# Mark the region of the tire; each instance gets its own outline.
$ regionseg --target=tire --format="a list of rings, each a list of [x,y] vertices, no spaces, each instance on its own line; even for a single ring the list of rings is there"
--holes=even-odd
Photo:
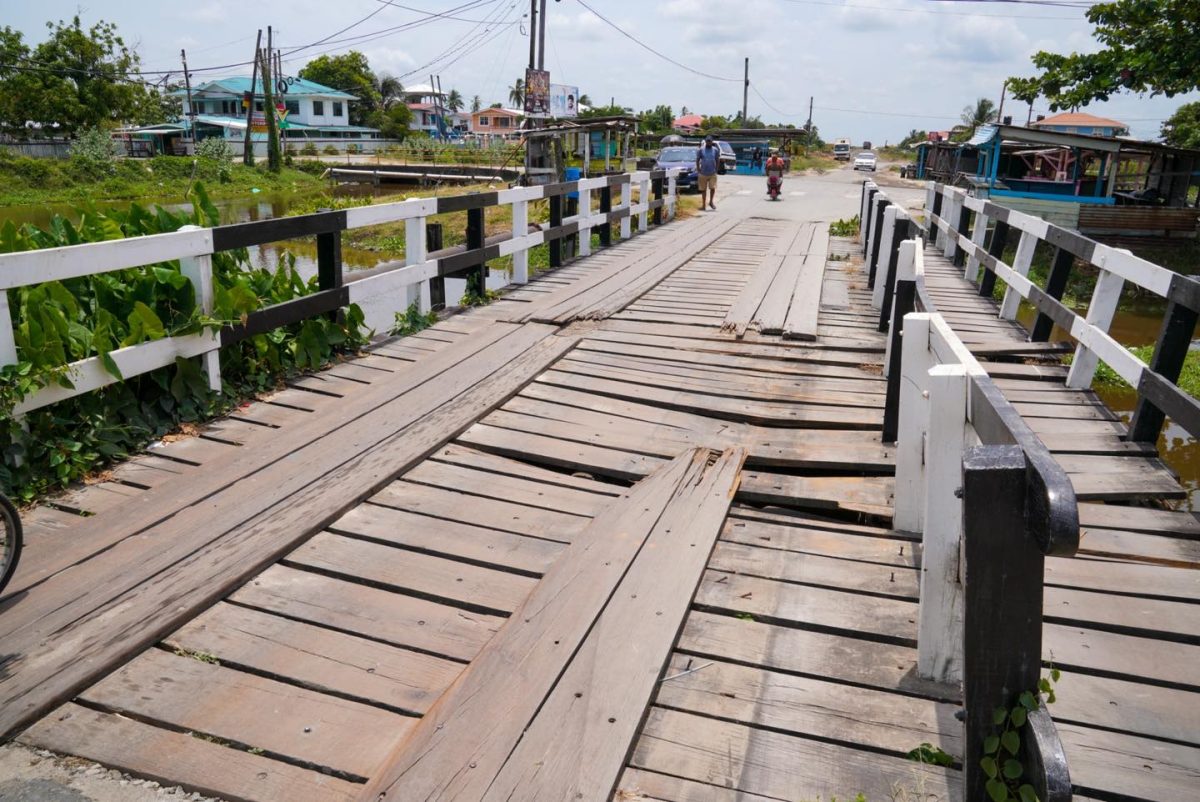
[[[18,512],[10,500],[0,493],[0,592],[2,592],[14,573],[20,556],[23,543],[23,532]]]

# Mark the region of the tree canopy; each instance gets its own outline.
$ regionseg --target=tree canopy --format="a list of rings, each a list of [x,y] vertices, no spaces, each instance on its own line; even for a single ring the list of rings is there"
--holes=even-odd
[[[50,135],[72,135],[87,128],[104,128],[123,123],[147,124],[165,121],[177,114],[178,103],[142,79],[139,72],[140,58],[126,46],[115,25],[101,20],[85,30],[78,15],[69,22],[47,23],[49,37],[35,47],[28,46],[21,33],[7,26],[0,30],[0,125],[7,134],[29,136],[29,123]]]
[[[997,122],[997,110],[994,102],[987,98],[979,98],[975,103],[964,107],[961,116],[963,124],[973,133],[975,129],[982,125]]]
[[[1178,147],[1200,149],[1200,102],[1193,102],[1182,105],[1162,126],[1161,135],[1167,144]]]
[[[298,73],[299,77],[357,96],[357,102],[350,104],[349,121],[351,125],[367,125],[377,110],[381,109],[382,101],[379,86],[365,55],[354,50],[340,55],[322,55],[308,62]]]
[[[1008,88],[1017,99],[1029,103],[1044,95],[1054,111],[1104,100],[1123,89],[1171,97],[1200,87],[1200,3],[1195,0],[1117,0],[1091,6],[1086,13],[1088,20],[1096,26],[1092,36],[1103,46],[1097,52],[1065,55],[1040,51],[1031,58],[1040,74],[1027,78],[1009,78]]]

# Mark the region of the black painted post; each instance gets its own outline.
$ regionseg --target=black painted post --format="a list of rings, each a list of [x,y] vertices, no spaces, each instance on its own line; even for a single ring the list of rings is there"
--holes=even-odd
[[[563,223],[563,197],[560,193],[549,197],[549,212],[550,216],[549,225],[552,230],[561,227]],[[562,236],[557,236],[549,242],[549,263],[551,268],[556,268],[562,266]]]
[[[1025,518],[1027,487],[1026,459],[1020,446],[983,446],[968,448],[963,460],[964,638],[964,705],[965,711],[964,800],[989,800],[985,787],[987,777],[980,765],[985,738],[993,731],[993,712],[1000,707],[1011,709],[1021,692],[1036,692],[1041,662],[1044,557],[1034,540]]]
[[[565,240],[565,245],[563,257],[568,261],[574,258],[579,251],[579,246],[581,234],[577,232]],[[578,215],[579,211],[579,198],[573,198],[567,197],[565,200],[565,216],[569,217]]]
[[[654,178],[651,182],[653,200],[660,202],[664,199],[664,178]],[[661,225],[663,221],[663,207],[660,205],[653,210],[652,220],[654,225]],[[586,212],[590,215],[590,209]]]
[[[604,214],[609,214],[612,210],[612,190],[610,186],[606,185],[600,189],[599,211]],[[611,223],[606,219],[604,223],[599,226],[598,230],[601,247],[609,247],[612,243],[612,230]]]
[[[1074,255],[1060,246],[1057,250],[1047,281],[1045,293],[1055,300],[1060,300],[1065,290],[1074,259]],[[1052,318],[1039,311],[1030,335],[1030,341],[1037,342],[1044,342],[1048,341],[1054,325]]]
[[[884,214],[887,207],[891,205],[890,201],[881,195],[877,200],[875,210],[872,215],[872,242],[868,262],[869,273],[874,275],[879,256],[880,244],[884,223]]]
[[[875,196],[879,191],[876,187],[867,191],[866,218],[860,221],[860,228],[868,235],[864,240],[864,250],[869,243],[869,236],[873,219],[875,200]]]
[[[940,186],[935,188],[933,208],[927,222],[928,234],[927,240],[936,247],[939,229],[934,217],[940,217],[943,203],[943,197]]]
[[[887,443],[897,442],[902,366],[903,336],[903,317],[915,311],[917,282],[913,280],[902,280],[895,282],[888,357],[888,370],[881,441]]]
[[[1152,358],[1149,364],[1150,369],[1172,383],[1177,383],[1195,331],[1198,316],[1196,312],[1175,301],[1170,301],[1168,305]],[[1154,404],[1139,392],[1138,402],[1130,425],[1129,440],[1136,442],[1156,443],[1164,422],[1164,413]]]
[[[970,237],[971,210],[963,202],[960,212],[956,228],[957,232],[963,236]],[[966,251],[960,247],[959,243],[955,241],[952,262],[956,267],[964,267],[966,259]]]
[[[339,288],[343,286],[343,277],[341,243],[341,231],[336,231],[317,234],[318,283],[320,290],[330,290]],[[327,316],[331,320],[335,320],[342,314],[340,310],[329,312]]]
[[[467,209],[466,247],[467,251],[482,250],[485,244],[485,211],[483,207]],[[486,295],[486,280],[487,270],[486,263],[481,254],[478,264],[470,268],[466,275],[467,280],[468,292],[474,291],[481,298]]]
[[[998,260],[1002,260],[1010,233],[1010,225],[1003,221],[997,221],[992,233],[986,253]],[[992,297],[996,279],[996,273],[984,264],[984,271],[980,283],[978,294],[984,297]]]
[[[885,282],[878,326],[878,331],[888,331],[894,294],[900,246],[903,241],[908,238],[910,222],[906,216],[897,215],[892,236],[892,246],[887,263],[886,272],[881,279]]]
[[[430,302],[432,310],[440,310],[445,308],[445,278],[440,276],[436,276],[429,279]],[[428,255],[443,249],[443,228],[441,223],[426,223],[426,251]]]

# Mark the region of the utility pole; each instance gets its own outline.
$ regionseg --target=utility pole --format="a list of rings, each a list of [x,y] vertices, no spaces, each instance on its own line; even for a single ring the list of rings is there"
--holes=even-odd
[[[248,104],[246,114],[246,127],[244,135],[244,142],[243,163],[247,166],[253,166],[254,160],[251,131],[255,100],[255,86],[258,76],[258,69],[261,52],[261,42],[262,32],[259,28],[256,41],[255,56],[253,61],[252,76],[250,87]]]
[[[546,0],[540,0],[539,16],[540,27],[539,31],[538,54],[538,62],[537,69],[544,70],[545,58],[546,15]]]
[[[749,58],[746,56],[744,66],[744,79],[743,106],[741,119],[743,128],[747,126],[748,98],[748,93],[750,84],[748,75],[749,63]]]
[[[1003,112],[1006,95],[1007,85],[1007,81],[1005,81],[1002,87],[1002,92],[998,109],[996,116],[996,122],[1001,125],[1003,121]]]
[[[196,111],[193,101],[186,59],[186,51],[181,48],[181,58],[183,69],[188,107],[188,116],[190,120],[189,135],[192,140],[194,148],[195,142],[195,125]]]
[[[812,135],[813,123],[812,119],[813,105],[813,97],[810,95],[810,101],[808,117],[806,128],[805,150],[805,154],[807,157],[812,144]]]
[[[530,19],[530,30],[529,63],[528,65],[529,69],[535,69],[537,62],[537,48],[538,16],[538,0],[531,0]]]
[[[281,168],[281,158],[275,114],[271,65],[273,50],[272,26],[268,26],[267,39],[267,49],[262,55],[261,71],[264,94],[264,114],[266,122],[268,141],[268,169],[272,172],[279,172]]]

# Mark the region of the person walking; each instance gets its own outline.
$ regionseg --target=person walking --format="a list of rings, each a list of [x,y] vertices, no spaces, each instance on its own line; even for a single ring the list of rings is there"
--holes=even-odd
[[[701,209],[706,207],[715,211],[715,195],[717,183],[717,176],[720,157],[720,147],[714,142],[714,138],[711,134],[706,136],[704,144],[698,148],[696,164],[698,177],[698,188],[701,194]]]

